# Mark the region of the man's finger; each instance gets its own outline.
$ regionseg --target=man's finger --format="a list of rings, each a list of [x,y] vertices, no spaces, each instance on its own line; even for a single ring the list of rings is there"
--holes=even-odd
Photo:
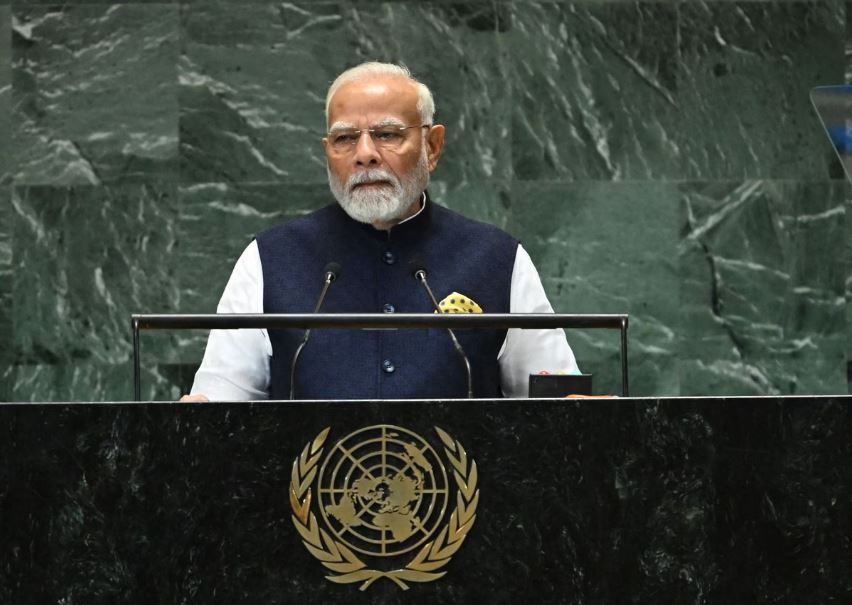
[[[188,403],[199,402],[208,402],[209,400],[207,396],[202,394],[197,394],[193,395],[184,395],[180,398],[180,402]]]

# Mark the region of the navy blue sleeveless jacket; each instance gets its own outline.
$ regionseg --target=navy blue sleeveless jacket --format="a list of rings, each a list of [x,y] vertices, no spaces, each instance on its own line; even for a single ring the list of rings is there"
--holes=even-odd
[[[500,229],[468,219],[428,200],[422,213],[386,232],[351,219],[336,203],[257,235],[264,285],[264,313],[311,313],[322,289],[324,268],[331,260],[342,265],[341,277],[331,285],[321,311],[329,313],[430,313],[434,309],[424,289],[412,276],[411,260],[419,259],[428,270],[429,282],[438,301],[455,291],[472,298],[487,313],[509,313],[511,279],[518,242]],[[445,329],[380,331],[315,329],[297,364],[295,396],[300,399],[454,398],[466,397],[466,380],[463,365]],[[456,334],[471,362],[475,397],[501,397],[497,357],[507,330],[456,330]],[[290,364],[303,330],[269,330],[273,353],[270,364],[270,398],[288,399]]]

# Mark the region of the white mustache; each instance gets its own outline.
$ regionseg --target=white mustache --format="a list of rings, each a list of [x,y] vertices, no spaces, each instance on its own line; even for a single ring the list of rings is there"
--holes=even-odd
[[[348,178],[346,186],[348,191],[352,191],[355,186],[362,184],[383,181],[387,182],[396,187],[399,184],[396,178],[391,174],[382,170],[375,169],[353,174]]]

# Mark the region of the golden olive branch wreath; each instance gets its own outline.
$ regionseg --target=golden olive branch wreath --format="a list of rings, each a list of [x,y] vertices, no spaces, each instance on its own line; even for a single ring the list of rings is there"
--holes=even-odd
[[[326,427],[313,441],[306,444],[299,457],[294,460],[289,491],[291,508],[293,512],[292,520],[308,551],[327,568],[340,575],[325,576],[330,581],[342,584],[361,582],[360,590],[364,590],[379,578],[387,578],[406,591],[409,587],[405,582],[426,582],[433,581],[445,575],[446,571],[435,572],[447,564],[460,547],[475,521],[479,498],[477,465],[472,459],[468,465],[468,457],[462,445],[440,428],[435,427],[436,432],[444,445],[447,458],[452,465],[454,478],[458,488],[455,508],[447,525],[443,527],[436,539],[425,544],[404,568],[390,571],[382,571],[368,568],[364,562],[344,544],[331,538],[327,531],[319,527],[315,515],[311,510],[312,500],[311,486],[316,476],[317,468],[330,427]]]

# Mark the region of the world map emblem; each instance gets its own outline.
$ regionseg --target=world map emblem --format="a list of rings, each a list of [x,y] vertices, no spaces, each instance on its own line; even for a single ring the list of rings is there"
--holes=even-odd
[[[410,582],[430,582],[445,575],[443,568],[460,547],[474,523],[479,499],[477,468],[460,443],[438,427],[434,429],[439,441],[437,449],[426,439],[404,427],[383,424],[366,427],[348,434],[329,447],[327,441],[331,428],[325,429],[305,446],[293,465],[290,487],[293,522],[309,552],[334,574],[325,577],[336,584],[360,583],[363,591],[378,579],[386,578],[406,590]]]

